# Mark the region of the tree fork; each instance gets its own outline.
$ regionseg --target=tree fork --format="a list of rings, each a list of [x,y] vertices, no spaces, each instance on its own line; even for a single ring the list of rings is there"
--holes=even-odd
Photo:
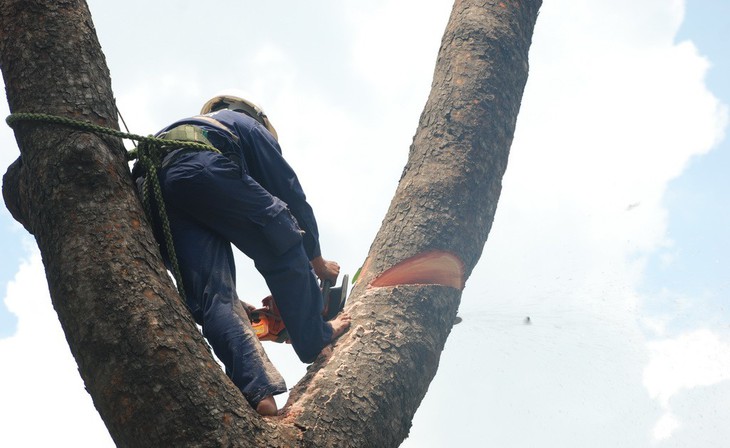
[[[493,219],[527,73],[527,55],[540,1],[456,1],[443,39],[432,86],[399,186],[348,305],[354,324],[328,358],[320,357],[292,392],[283,416],[269,420],[258,417],[213,360],[168,277],[133,188],[120,141],[54,126],[21,124],[15,134],[22,155],[4,177],[3,193],[10,212],[35,236],[42,254],[52,300],[85,384],[116,444],[125,446],[397,446],[407,435],[412,419],[434,375],[461,297],[461,287],[479,258]],[[86,4],[81,0],[0,0],[0,59],[11,112],[44,112],[116,127],[114,103],[108,71]],[[436,252],[453,256],[415,265],[408,262]],[[395,273],[388,282],[376,283],[387,272]]]

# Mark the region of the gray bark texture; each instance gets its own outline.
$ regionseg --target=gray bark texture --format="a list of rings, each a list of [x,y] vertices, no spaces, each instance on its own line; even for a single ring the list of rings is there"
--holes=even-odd
[[[14,132],[22,156],[8,170],[3,179],[3,195],[8,209],[35,237],[42,255],[52,301],[88,392],[117,446],[269,446],[274,447],[397,446],[407,437],[411,421],[437,369],[439,358],[457,311],[462,289],[436,284],[398,284],[376,287],[371,284],[379,275],[413,257],[432,252],[447,253],[461,261],[464,282],[479,259],[494,216],[528,70],[528,50],[541,1],[456,1],[442,41],[432,87],[399,186],[347,305],[354,324],[328,357],[320,356],[293,391],[281,416],[267,419],[258,416],[216,364],[167,275],[129,175],[121,141],[57,126],[22,123]],[[11,111],[55,114],[117,128],[110,76],[84,0],[0,0],[0,61]]]

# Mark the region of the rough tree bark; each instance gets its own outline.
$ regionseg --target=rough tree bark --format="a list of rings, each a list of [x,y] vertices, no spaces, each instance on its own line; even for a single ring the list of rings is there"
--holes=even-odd
[[[35,237],[42,254],[52,301],[86,386],[115,443],[122,446],[398,446],[407,435],[411,421],[437,369],[439,357],[454,320],[464,284],[480,256],[493,219],[528,70],[528,49],[541,0],[456,1],[442,42],[431,91],[400,184],[348,303],[354,327],[339,341],[330,359],[319,359],[292,392],[282,417],[263,419],[253,412],[213,359],[167,275],[131,183],[121,141],[55,126],[22,124],[15,131],[21,155],[4,176],[3,193],[8,209]],[[11,112],[45,112],[117,127],[110,77],[84,0],[0,0],[0,60]]]

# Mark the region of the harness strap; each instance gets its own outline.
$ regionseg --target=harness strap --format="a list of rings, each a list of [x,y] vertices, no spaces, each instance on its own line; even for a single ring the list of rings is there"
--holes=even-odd
[[[207,137],[207,131],[197,126],[189,124],[183,124],[160,134],[158,138],[167,140],[186,141],[201,143],[210,146],[214,146]]]
[[[235,143],[238,143],[239,139],[233,132],[231,132],[229,128],[219,121],[211,117],[204,115],[198,115],[193,118],[198,119],[205,121],[218,129],[223,131],[227,133],[229,137],[233,139]]]
[[[159,134],[156,138],[172,141],[191,142],[204,144],[210,147],[216,147],[209,138],[209,131],[196,124],[182,124]],[[240,139],[229,128],[219,121],[211,117],[201,115],[193,117],[203,121],[226,134],[236,145]],[[172,147],[167,153],[163,155],[160,164],[160,168],[166,168],[181,156],[188,153],[195,151],[194,149],[178,148]],[[225,154],[240,167],[240,158],[233,154]]]

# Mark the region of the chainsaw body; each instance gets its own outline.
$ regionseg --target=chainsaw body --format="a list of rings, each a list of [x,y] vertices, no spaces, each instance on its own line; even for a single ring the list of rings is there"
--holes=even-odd
[[[264,341],[271,341],[281,343],[290,343],[289,336],[273,296],[267,296],[263,301],[263,306],[251,312],[250,315],[251,324],[255,333],[259,340]],[[322,315],[325,321],[331,320],[343,309],[346,302],[348,275],[344,275],[341,286],[337,287],[333,287],[331,281],[323,281],[320,286],[322,293],[324,308]]]

